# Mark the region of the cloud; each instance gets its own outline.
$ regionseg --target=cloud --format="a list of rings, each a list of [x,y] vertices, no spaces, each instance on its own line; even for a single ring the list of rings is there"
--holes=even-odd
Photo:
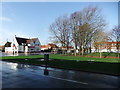
[[[12,19],[5,17],[0,17],[0,20],[3,21],[9,22],[13,20]]]

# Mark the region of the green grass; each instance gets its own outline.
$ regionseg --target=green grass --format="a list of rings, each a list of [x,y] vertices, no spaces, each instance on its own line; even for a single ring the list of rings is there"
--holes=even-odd
[[[86,71],[96,72],[109,74],[113,74],[118,75],[119,74],[120,76],[119,67],[120,69],[120,64],[116,63],[117,64],[113,63],[115,64],[111,63],[102,63],[98,62],[100,63],[94,62],[80,61],[77,62],[73,61],[66,61],[68,60],[64,61],[61,61],[61,62],[57,60],[55,61],[53,61],[49,62],[49,65],[52,66],[64,68],[73,69],[81,70]]]
[[[120,60],[113,58],[95,58],[87,57],[73,56],[68,56],[54,55],[50,55],[50,57],[49,55],[50,59],[65,60],[72,60],[83,61],[87,61],[100,62],[105,62],[116,63],[120,63]],[[9,59],[35,59],[44,58],[44,56],[42,55],[33,55],[29,56],[12,56],[0,57],[0,59],[4,60]]]
[[[28,56],[10,56],[0,57],[0,59],[35,59],[40,58],[44,58],[44,56],[42,55],[30,55]]]
[[[67,60],[73,60],[86,61],[92,61],[90,60],[97,62],[108,62],[115,63],[119,63],[120,61],[117,60],[119,59],[111,58],[95,58],[87,57],[73,56],[68,56],[54,55],[50,55],[51,60],[52,59],[56,59]]]
[[[110,52],[112,53],[106,52],[102,52],[102,56],[107,57],[107,56],[112,57],[117,57],[118,55],[118,53],[114,53]],[[88,54],[84,54],[84,56],[100,56],[100,53],[90,53]]]
[[[94,72],[103,73],[117,75],[119,74],[120,75],[119,71],[120,65],[120,60],[118,61],[117,59],[105,58],[93,58],[87,57],[73,56],[69,56],[53,55],[48,56],[51,57],[49,58],[54,60],[49,61],[48,64],[49,66],[54,67],[62,68],[71,69],[80,70]],[[14,56],[0,57],[0,59],[4,60],[2,61],[7,61],[21,63],[30,64],[37,65],[41,65],[47,63],[43,61],[36,61],[41,59],[45,57],[42,55],[32,55],[30,56]],[[95,61],[90,61],[90,60],[94,60]]]

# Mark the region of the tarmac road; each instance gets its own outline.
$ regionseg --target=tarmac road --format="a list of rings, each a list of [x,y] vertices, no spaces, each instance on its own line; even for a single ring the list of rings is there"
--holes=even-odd
[[[116,76],[100,74],[85,72],[76,71],[72,70],[68,70],[52,68],[44,67],[39,66],[29,65],[14,63],[10,62],[0,61],[0,66],[1,64],[2,68],[0,68],[0,72],[3,72],[1,73],[0,74],[0,78],[2,81],[2,88],[119,88],[119,86],[120,76]]]

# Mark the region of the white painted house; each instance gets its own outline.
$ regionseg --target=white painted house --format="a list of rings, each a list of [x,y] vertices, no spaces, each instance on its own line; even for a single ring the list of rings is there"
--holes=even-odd
[[[23,52],[21,53],[27,52],[25,53],[30,52],[40,52],[41,50],[41,44],[38,38],[32,38],[30,39],[18,37],[15,36],[12,43],[11,42],[11,47],[5,47],[5,51],[6,53],[13,52],[11,53],[16,53]]]

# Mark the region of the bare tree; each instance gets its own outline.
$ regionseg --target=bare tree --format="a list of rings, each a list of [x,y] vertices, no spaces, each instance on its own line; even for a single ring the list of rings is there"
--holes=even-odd
[[[112,31],[112,35],[115,41],[119,42],[120,40],[120,25],[118,26],[116,26]]]
[[[118,52],[118,59],[120,59],[120,25],[119,25],[115,27],[114,28],[112,31],[112,36],[114,41],[116,41],[116,48]]]
[[[63,16],[56,19],[54,23],[50,25],[50,31],[52,34],[53,39],[54,37],[55,42],[57,42],[61,43],[61,46],[66,46],[68,47],[71,43],[74,45],[75,53],[74,53],[76,56],[76,52],[79,48],[79,52],[83,51],[82,52],[82,56],[84,53],[85,52],[89,50],[87,49],[89,49],[91,53],[91,46],[94,35],[99,31],[102,31],[106,25],[105,21],[103,17],[100,12],[99,8],[97,7],[87,6],[89,7],[85,8],[81,11],[75,12],[71,14],[70,13],[70,17],[66,16]]]
[[[104,30],[104,28],[106,25],[105,21],[102,15],[101,14],[101,10],[97,7],[92,7],[90,6],[84,9],[83,10],[84,15],[83,16],[84,23],[87,24],[85,28],[87,28],[86,33],[86,42],[85,47],[87,48],[88,47],[89,48],[90,47],[91,49],[92,39],[97,32],[100,31]]]
[[[101,31],[97,31],[96,34],[94,34],[93,40],[94,46],[97,50],[95,51],[99,50],[98,51],[100,54],[100,59],[102,56],[102,49],[107,48],[107,43],[105,42],[108,42],[109,38],[109,37],[108,33]]]
[[[72,23],[73,29],[73,40],[75,47],[76,50],[78,46],[79,47],[79,51],[82,51],[82,56],[83,54],[86,50],[90,49],[90,53],[91,51],[91,49],[92,39],[94,35],[94,33],[95,35],[97,31],[102,31],[106,25],[105,21],[103,17],[100,13],[100,11],[98,7],[94,7],[88,6],[88,7],[83,9],[82,11],[76,12],[75,12],[72,14],[71,15],[72,20],[70,20],[74,23]]]
[[[58,17],[53,24],[50,25],[50,29],[49,29],[52,35],[52,38],[54,38],[54,41],[61,44],[62,47],[67,47],[67,51],[68,49],[69,44],[70,46],[71,39],[71,35],[70,31],[69,27],[70,29],[69,25],[70,21],[69,23],[69,19],[65,14],[64,16]]]
[[[74,50],[75,48],[74,53],[75,57],[77,53],[76,52],[78,48],[78,44],[79,38],[78,40],[79,35],[78,37],[79,34],[78,34],[80,23],[81,25],[81,16],[82,16],[80,12],[75,12],[71,14],[70,17],[70,26],[72,33],[72,40],[74,44]]]

